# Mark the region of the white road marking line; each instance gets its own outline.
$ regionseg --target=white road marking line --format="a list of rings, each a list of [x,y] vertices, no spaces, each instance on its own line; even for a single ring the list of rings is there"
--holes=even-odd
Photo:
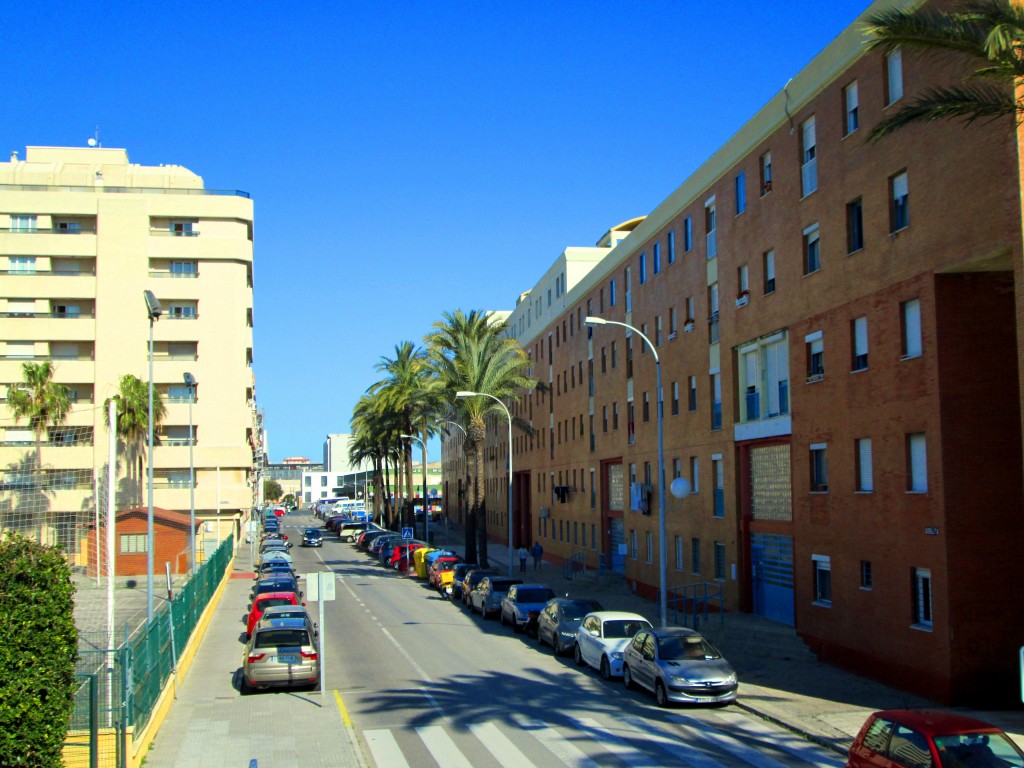
[[[670,715],[668,719],[679,724],[688,738],[693,739],[699,739],[709,742],[716,747],[737,757],[758,768],[786,768],[785,765],[761,752],[701,720],[683,715]]]
[[[368,746],[375,763],[380,768],[409,768],[409,764],[405,759],[391,731],[385,729],[364,731],[363,736]]]
[[[651,757],[639,750],[624,739],[615,734],[611,733],[603,726],[591,718],[574,718],[575,722],[589,733],[590,738],[600,743],[603,749],[617,757],[629,766],[634,766],[638,768],[658,768],[662,764],[654,761]],[[638,733],[636,737],[641,740],[644,735]]]
[[[677,735],[665,732],[652,726],[652,722],[636,717],[624,717],[620,720],[639,731],[644,741],[654,744],[673,755],[678,759],[695,768],[720,768],[724,765],[702,749],[687,745],[680,740]]]
[[[550,725],[541,721],[533,719],[519,713],[512,713],[511,717],[521,729],[535,738],[565,764],[574,768],[598,768],[598,764],[588,756],[574,744],[560,734]]]
[[[752,738],[770,741],[776,747],[809,763],[830,768],[843,768],[845,761],[833,756],[823,749],[803,739],[780,728],[773,728],[744,714],[723,711],[716,713],[716,717],[724,721],[731,729],[742,731]]]
[[[437,763],[445,768],[473,768],[471,763],[462,753],[442,726],[423,726],[415,729],[417,733]]]
[[[474,735],[504,768],[524,768],[534,765],[493,722],[470,724],[469,728]]]

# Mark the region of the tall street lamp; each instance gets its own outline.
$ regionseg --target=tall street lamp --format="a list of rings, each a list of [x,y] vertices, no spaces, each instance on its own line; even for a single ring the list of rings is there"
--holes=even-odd
[[[147,522],[147,621],[152,621],[154,609],[154,526],[153,491],[153,448],[154,436],[153,413],[153,372],[154,324],[163,312],[161,305],[151,290],[145,290],[144,295],[149,321],[149,343],[148,356],[149,370],[148,393],[148,499]]]
[[[658,463],[659,539],[659,613],[662,626],[667,626],[667,572],[666,567],[667,555],[665,499],[665,474],[663,440],[663,400],[661,368],[659,355],[654,345],[640,330],[628,324],[588,315],[584,321],[587,326],[604,325],[615,325],[623,327],[641,337],[652,352],[656,366],[657,406],[658,455]]]
[[[498,403],[505,412],[508,422],[508,489],[507,494],[508,540],[508,576],[512,578],[513,546],[513,525],[512,502],[512,473],[513,459],[512,452],[513,448],[512,441],[512,422],[509,410],[501,400],[492,394],[469,391],[457,391],[456,398],[466,398],[478,396],[488,397]]]
[[[194,458],[193,453],[195,440],[193,426],[192,407],[196,392],[196,378],[189,372],[185,372],[183,378],[189,393],[189,449],[190,471],[190,572],[194,572],[196,567],[195,534],[195,500],[194,496],[195,484]]]
[[[427,506],[427,450],[424,441],[419,436],[404,434],[400,434],[401,438],[418,441],[423,448],[423,499],[424,521],[424,538],[427,539],[427,543],[430,544],[429,531],[429,518]],[[415,515],[414,517],[414,530],[415,528]]]

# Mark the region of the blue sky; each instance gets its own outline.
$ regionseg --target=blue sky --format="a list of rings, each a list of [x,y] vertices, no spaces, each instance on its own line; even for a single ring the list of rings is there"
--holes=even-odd
[[[0,54],[6,94],[0,113],[0,152],[23,151],[26,145],[83,146],[99,124],[103,146],[125,148],[135,164],[180,164],[201,175],[208,187],[244,189],[255,199],[255,364],[258,398],[266,416],[272,461],[299,454],[319,460],[326,433],[347,431],[353,405],[379,376],[373,366],[404,340],[419,342],[446,310],[510,309],[567,245],[592,245],[610,226],[653,209],[867,7],[867,0],[748,2],[433,2],[180,3],[175,4],[39,2],[22,21],[9,25]]]

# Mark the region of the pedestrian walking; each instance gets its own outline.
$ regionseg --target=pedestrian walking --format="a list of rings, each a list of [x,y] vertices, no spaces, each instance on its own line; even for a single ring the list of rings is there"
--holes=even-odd
[[[526,572],[526,566],[528,551],[524,544],[518,549],[518,553],[520,564],[520,572]]]
[[[539,571],[541,568],[543,549],[539,541],[534,543],[531,552],[533,560],[534,571]]]

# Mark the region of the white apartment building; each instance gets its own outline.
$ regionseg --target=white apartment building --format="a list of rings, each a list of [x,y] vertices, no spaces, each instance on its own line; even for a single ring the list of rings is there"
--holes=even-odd
[[[148,382],[150,321],[143,292],[152,291],[164,310],[153,326],[153,380],[166,405],[166,416],[154,439],[154,506],[180,512],[190,510],[190,442],[195,469],[195,507],[197,519],[241,519],[253,505],[253,454],[264,451],[256,413],[253,369],[253,203],[245,191],[205,189],[202,177],[178,165],[143,166],[130,163],[125,149],[28,147],[23,161],[14,152],[9,162],[0,163],[0,473],[0,526],[24,527],[25,482],[19,469],[34,450],[34,437],[26,422],[16,423],[6,403],[7,388],[21,380],[25,362],[53,361],[56,381],[70,388],[74,405],[65,427],[49,429],[42,446],[42,465],[49,478],[39,503],[47,509],[47,539],[78,553],[109,461],[105,401],[118,392],[118,381],[128,373]],[[121,457],[118,470],[118,509],[146,503],[145,477],[129,479],[128,461]],[[234,528],[217,524],[199,536],[205,539]],[[183,382],[186,372],[196,378],[195,398]]]

